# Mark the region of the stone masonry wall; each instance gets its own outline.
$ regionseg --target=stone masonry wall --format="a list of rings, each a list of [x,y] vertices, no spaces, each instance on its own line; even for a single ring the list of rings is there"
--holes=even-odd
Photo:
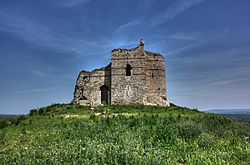
[[[108,67],[97,69],[91,72],[87,71],[81,71],[79,74],[75,88],[73,103],[81,105],[101,105],[102,103],[102,92],[101,87],[105,86],[110,90],[105,92],[107,92],[106,96],[107,95],[109,95],[109,98],[106,98],[106,104],[110,103],[111,95],[110,97],[110,93],[111,83],[110,85],[111,80],[109,79],[111,79],[110,75],[111,75],[110,65],[106,66]]]
[[[81,71],[77,79],[74,94],[74,98],[72,102],[79,105],[99,105],[114,104],[112,105],[121,104],[139,104],[152,105],[169,106],[169,103],[166,98],[166,84],[165,61],[162,55],[155,53],[144,51],[144,42],[142,39],[139,46],[135,48],[131,49],[116,49],[112,50],[112,63],[105,67],[91,71]]]
[[[166,99],[166,80],[165,65],[165,61],[163,57],[159,54],[149,52],[145,52],[147,58],[146,59],[146,72],[147,96],[147,100],[148,104],[155,105],[160,105],[169,106],[169,104],[167,100]]]
[[[116,49],[112,51],[112,55],[111,76],[111,104],[142,104],[146,103],[147,98],[146,93],[146,76],[145,69],[146,67],[144,51],[144,47],[145,46],[141,45],[140,46],[134,49]],[[127,65],[130,65],[132,69],[131,70],[131,76],[126,76],[126,69]]]

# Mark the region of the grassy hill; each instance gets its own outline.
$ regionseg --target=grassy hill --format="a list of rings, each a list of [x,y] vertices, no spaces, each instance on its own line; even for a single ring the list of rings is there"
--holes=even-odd
[[[29,115],[21,118],[19,122],[0,129],[0,161],[4,164],[113,164],[242,164],[240,165],[249,164],[250,160],[250,123],[242,122],[224,117],[219,115],[202,113],[196,110],[191,110],[186,108],[174,106],[169,108],[148,106],[112,106],[91,108],[79,106],[54,104],[50,106],[31,111]]]

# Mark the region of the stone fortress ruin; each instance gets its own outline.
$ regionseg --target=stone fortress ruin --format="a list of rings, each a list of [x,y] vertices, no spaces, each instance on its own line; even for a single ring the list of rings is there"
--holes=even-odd
[[[141,40],[139,46],[135,48],[131,49],[112,49],[112,62],[105,67],[93,70],[94,71],[86,71],[84,70],[80,72],[76,82],[73,103],[79,105],[91,105],[89,106],[105,105],[138,104],[151,105],[168,106],[170,105],[166,97],[166,82],[165,61],[163,56],[159,54],[150,52],[144,50],[144,42],[145,41]]]

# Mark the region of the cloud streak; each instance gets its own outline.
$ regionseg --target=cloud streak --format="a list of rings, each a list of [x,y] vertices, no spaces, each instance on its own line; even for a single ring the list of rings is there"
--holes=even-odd
[[[80,5],[86,3],[90,2],[92,0],[60,0],[60,4],[65,7],[71,7]]]
[[[238,83],[240,81],[244,81],[247,79],[243,78],[239,78],[237,79],[233,79],[223,80],[217,81],[210,83],[213,85],[220,85],[233,84]]]
[[[45,77],[46,75],[46,73],[44,71],[40,70],[32,70],[31,73],[36,76],[39,77]]]
[[[2,22],[2,26],[0,28],[2,30],[14,34],[27,41],[33,44],[36,44],[41,46],[56,47],[61,47],[59,40],[60,36],[57,34],[55,34],[53,30],[49,26],[45,26],[41,24],[31,20],[23,16],[8,13],[8,14],[1,12],[0,13],[0,21]]]
[[[152,28],[158,26],[171,20],[188,9],[194,6],[199,4],[206,0],[178,0],[178,1],[161,13],[153,17],[150,21],[150,27]]]
[[[79,36],[73,36],[64,32],[66,32],[68,28],[62,28],[56,25],[51,24],[41,23],[36,20],[33,20],[23,15],[11,12],[5,13],[2,11],[0,11],[0,21],[1,23],[0,30],[8,32],[13,34],[24,40],[33,46],[44,47],[48,48],[54,51],[59,52],[65,53],[66,52],[80,54],[88,50],[81,45],[95,46],[97,45],[92,45],[92,43],[88,38],[84,38]]]
[[[177,33],[165,36],[158,36],[161,38],[170,39],[181,40],[188,41],[192,41],[199,40],[201,38],[201,34],[198,32],[189,33],[177,32]]]
[[[184,53],[182,52],[185,52],[196,49],[197,48],[208,45],[212,43],[222,43],[226,41],[227,41],[231,34],[226,32],[217,30],[218,31],[207,31],[199,32],[183,33],[179,32],[175,34],[164,36],[160,36],[157,38],[170,39],[175,39],[184,41],[188,41],[186,44],[179,46],[171,50],[169,50],[163,54],[167,54],[169,56],[180,55]]]
[[[131,21],[120,26],[116,29],[115,33],[120,33],[126,31],[130,30],[129,29],[134,27],[140,24],[142,22],[139,20],[134,20],[132,21]]]

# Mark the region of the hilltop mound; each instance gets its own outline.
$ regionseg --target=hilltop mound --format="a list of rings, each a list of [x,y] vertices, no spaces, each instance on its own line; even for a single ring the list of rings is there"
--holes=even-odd
[[[61,164],[65,163],[74,164],[248,164],[250,161],[250,128],[249,123],[241,122],[218,115],[202,113],[198,111],[176,106],[169,107],[139,106],[111,106],[99,107],[93,108],[80,106],[55,104],[50,106],[31,111],[29,115],[25,116],[18,124],[9,126],[0,130],[0,161],[4,164],[12,164],[16,162],[19,164]]]

